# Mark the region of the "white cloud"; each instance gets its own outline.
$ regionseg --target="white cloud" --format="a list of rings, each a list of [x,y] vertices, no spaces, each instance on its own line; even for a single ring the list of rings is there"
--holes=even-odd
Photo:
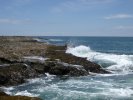
[[[133,15],[127,14],[115,14],[117,15],[113,15],[105,17],[105,19],[109,19],[107,20],[112,19],[126,19],[133,18]]]
[[[77,11],[88,8],[93,7],[96,5],[106,4],[111,2],[115,0],[67,0],[65,1],[64,1],[53,7],[52,11],[56,12],[60,12],[68,10],[73,11]]]
[[[133,28],[133,26],[124,26],[120,25],[122,26],[116,26],[115,29],[122,30],[132,30]]]
[[[0,25],[1,23],[4,24],[21,24],[30,23],[32,21],[28,20],[23,20],[11,19],[5,19],[1,18],[0,21]]]

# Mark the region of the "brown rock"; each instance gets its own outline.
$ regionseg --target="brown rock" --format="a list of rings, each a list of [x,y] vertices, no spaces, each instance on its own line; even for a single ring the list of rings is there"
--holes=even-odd
[[[11,96],[1,91],[0,92],[0,100],[42,100],[40,98],[34,97],[20,96]]]

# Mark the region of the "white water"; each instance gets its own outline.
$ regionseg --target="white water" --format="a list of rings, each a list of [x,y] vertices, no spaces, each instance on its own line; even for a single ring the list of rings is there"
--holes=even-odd
[[[110,54],[97,52],[90,49],[91,48],[86,46],[80,45],[82,46],[72,47],[68,47],[67,51],[66,52],[66,53],[70,53],[76,56],[81,57],[87,58],[87,59],[91,61],[96,62],[102,65],[103,64],[107,64],[107,66],[108,64],[107,69],[111,70],[115,72],[121,72],[125,73],[132,72],[133,70],[133,55],[124,55]]]
[[[122,78],[118,79],[117,78],[119,77],[115,77],[109,76],[111,77],[94,76],[90,77],[87,76],[74,78],[64,79],[51,75],[47,74],[48,76],[44,78],[38,78],[30,80],[29,81],[29,82],[22,86],[18,86],[11,88],[6,88],[7,91],[11,91],[14,94],[12,95],[17,95],[34,96],[34,97],[38,96],[42,98],[44,98],[44,100],[132,100],[133,92],[131,78],[132,80],[132,76],[129,75],[127,79],[126,77],[126,81],[129,77],[130,82],[129,80],[127,83],[122,83],[125,79],[124,80],[122,75],[118,76]],[[11,92],[7,92],[9,93]]]

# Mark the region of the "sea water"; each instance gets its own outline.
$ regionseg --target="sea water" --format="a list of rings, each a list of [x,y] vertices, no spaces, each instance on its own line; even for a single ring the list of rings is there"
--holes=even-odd
[[[67,48],[66,53],[70,53],[76,56],[80,57],[84,57],[93,62],[95,62],[99,64],[104,68],[112,72],[112,74],[96,74],[95,76],[91,76],[71,77],[66,76],[58,77],[54,75],[49,75],[47,72],[47,76],[43,77],[34,79],[30,79],[27,83],[17,86],[13,87],[4,88],[7,93],[13,95],[19,95],[32,96],[39,97],[45,100],[133,100],[133,38],[131,37],[35,37],[41,40],[38,41],[46,42],[50,44],[61,45],[67,45]]]

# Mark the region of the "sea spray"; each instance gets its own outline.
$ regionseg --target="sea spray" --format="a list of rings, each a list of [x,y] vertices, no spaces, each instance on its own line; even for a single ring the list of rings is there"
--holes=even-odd
[[[111,54],[107,53],[102,53],[91,50],[91,48],[86,46],[80,45],[81,46],[72,47],[68,47],[68,50],[67,48],[66,53],[70,53],[76,56],[81,57],[87,58],[88,60],[99,63],[100,65],[104,65],[105,63],[108,64],[107,69],[114,71],[121,72],[129,72],[133,71],[133,60],[132,62],[133,55],[121,55],[110,53]]]

